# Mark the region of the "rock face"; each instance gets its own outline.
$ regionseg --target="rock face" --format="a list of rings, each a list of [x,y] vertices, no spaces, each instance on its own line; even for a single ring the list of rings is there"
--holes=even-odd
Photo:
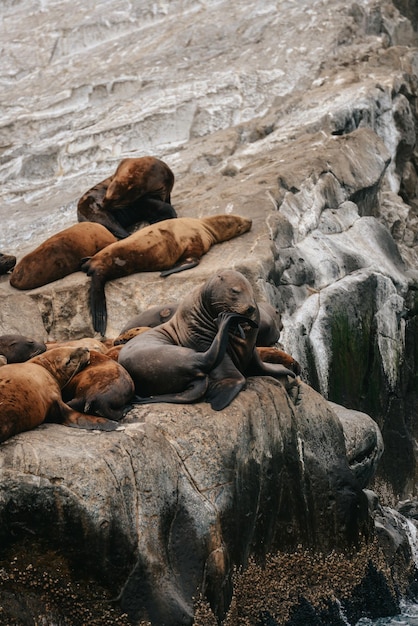
[[[304,401],[295,408],[280,385],[268,379],[248,380],[248,387],[222,415],[213,414],[206,406],[141,408],[130,412],[125,431],[100,435],[49,425],[7,441],[1,448],[0,533],[13,553],[29,535],[35,543],[61,552],[76,571],[88,572],[114,591],[131,620],[149,619],[156,624],[192,623],[196,591],[202,591],[216,616],[224,616],[231,600],[233,568],[277,550],[295,550],[300,545],[320,551],[341,549],[372,537],[371,517],[383,527],[384,509],[368,512],[363,488],[371,485],[386,503],[415,498],[417,481],[416,420],[418,401],[417,301],[418,165],[416,143],[418,50],[417,11],[413,2],[313,2],[305,12],[293,1],[260,5],[248,2],[158,2],[147,8],[120,1],[91,3],[41,2],[37,7],[24,1],[2,5],[2,129],[0,250],[20,257],[48,236],[76,222],[76,202],[84,191],[110,174],[122,157],[154,154],[167,162],[177,177],[171,198],[179,217],[237,213],[254,220],[250,233],[211,249],[197,268],[164,279],[152,272],[107,283],[108,336],[116,336],[129,318],[153,304],[178,300],[220,268],[230,267],[246,274],[260,300],[268,300],[281,310],[284,327],[281,342],[303,367]],[[39,340],[75,338],[93,334],[88,308],[89,277],[79,273],[26,293],[11,288],[7,276],[0,277],[0,333],[23,333]],[[384,553],[394,576],[393,611],[405,587],[392,558],[395,540]],[[406,545],[402,563],[412,562]],[[376,577],[385,568],[374,560]]]

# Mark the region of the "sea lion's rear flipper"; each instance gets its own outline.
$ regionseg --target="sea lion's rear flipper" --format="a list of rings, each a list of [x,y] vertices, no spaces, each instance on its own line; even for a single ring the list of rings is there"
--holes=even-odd
[[[191,382],[189,386],[184,391],[173,394],[165,394],[148,397],[143,397],[135,396],[134,400],[131,403],[131,405],[157,403],[161,402],[164,403],[185,404],[197,402],[203,398],[208,386],[208,379],[206,376],[201,378],[197,378]]]
[[[214,411],[220,411],[228,406],[245,386],[245,377],[239,377],[237,378],[226,378],[210,385],[209,391],[206,393],[205,399],[211,406]]]
[[[175,265],[171,268],[167,270],[162,271],[160,274],[161,277],[165,277],[171,274],[180,272],[195,267],[199,264],[199,259],[195,258],[188,258]]]
[[[63,423],[65,426],[90,430],[112,431],[117,430],[122,430],[124,429],[118,422],[104,418],[80,413],[76,411],[71,411],[66,414]]]
[[[105,282],[96,274],[92,274],[91,278],[90,293],[90,308],[93,326],[94,330],[104,336],[105,334],[107,323],[107,312],[105,292]]]

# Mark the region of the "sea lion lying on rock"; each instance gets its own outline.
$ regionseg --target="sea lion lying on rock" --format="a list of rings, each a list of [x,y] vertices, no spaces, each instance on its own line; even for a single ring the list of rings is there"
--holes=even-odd
[[[179,218],[172,220],[166,220],[139,230],[125,239],[112,244],[96,254],[82,265],[82,269],[91,277],[90,296],[90,305],[94,330],[104,335],[107,323],[107,316],[105,294],[105,283],[109,280],[139,272],[163,270],[161,277],[197,266],[200,259],[213,245],[241,235],[250,230],[252,221],[238,215],[216,215],[199,219],[195,218]]]
[[[301,375],[301,366],[291,355],[280,349],[272,346],[265,347],[263,346],[258,346],[257,351],[262,361],[266,363],[276,363],[281,364],[292,370],[296,375]]]
[[[89,350],[82,348],[72,348],[68,347],[50,350],[23,363],[3,365],[0,369],[0,442],[4,441],[15,434],[32,429],[45,421],[61,423],[68,426],[104,430],[114,430],[118,427],[118,423],[99,417],[84,414],[76,411],[62,401],[61,390],[71,379],[76,373],[88,364],[90,357]]]
[[[72,340],[59,341],[51,342],[47,342],[46,346],[48,350],[53,349],[59,347],[74,347],[72,348],[80,347],[85,348],[92,351],[100,352],[104,354],[108,351],[108,346],[103,342],[98,339],[88,337],[84,338]]]
[[[294,372],[282,365],[262,363],[256,348],[257,329],[260,315],[250,282],[238,271],[226,270],[217,273],[183,300],[172,318],[167,322],[137,336],[124,345],[119,354],[119,363],[127,369],[134,381],[137,394],[148,397],[135,398],[134,404],[157,402],[170,402],[179,403],[194,402],[205,398],[215,410],[221,410],[228,406],[244,386],[247,375],[268,375],[278,378],[295,377]],[[196,368],[196,361],[210,349],[219,332],[216,321],[219,315],[225,313],[245,316],[248,322],[238,323],[238,332],[229,332],[225,355],[206,371]]]
[[[5,274],[12,270],[16,263],[16,257],[12,255],[5,254],[0,252],[0,275]]]
[[[47,348],[46,344],[32,339],[20,334],[6,334],[4,335],[0,335],[0,353],[6,357],[8,363],[19,363],[24,362],[44,352]]]
[[[129,236],[127,228],[141,222],[147,222],[151,224],[166,219],[175,218],[177,214],[171,204],[170,196],[174,183],[174,175],[170,168],[162,161],[154,157],[148,156],[137,158],[127,158],[121,161],[114,174],[91,188],[80,198],[77,208],[78,222],[88,221],[97,222],[103,225],[119,239]]]
[[[255,327],[255,323],[245,316],[229,311],[220,311],[214,322],[214,331],[211,342],[207,350],[199,351],[175,342],[167,335],[161,327],[139,335],[124,346],[120,352],[118,361],[131,373],[134,380],[136,391],[152,395],[146,398],[136,398],[133,404],[156,402],[190,403],[202,399],[207,390],[210,372],[220,364],[225,356],[228,340],[228,332],[231,326],[236,327],[240,322]],[[134,343],[141,337],[147,337],[139,346]],[[142,359],[147,360],[148,365],[143,367]]]
[[[109,356],[91,349],[90,354],[90,363],[73,377],[65,386],[62,391],[63,400],[72,408],[78,411],[96,415],[118,421],[123,418],[125,406],[132,400],[134,394],[134,385],[131,377],[123,367]]]
[[[33,289],[62,278],[81,269],[82,260],[94,254],[103,248],[117,241],[117,240],[105,227],[100,224],[88,222],[82,222],[74,225],[50,237],[34,250],[23,257],[16,265],[10,277],[10,284],[17,289]]]

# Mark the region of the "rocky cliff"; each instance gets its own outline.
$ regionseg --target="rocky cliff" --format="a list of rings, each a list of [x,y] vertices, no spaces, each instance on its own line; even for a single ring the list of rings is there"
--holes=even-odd
[[[295,576],[287,578],[278,556],[288,552],[288,563],[311,562],[304,549],[324,553],[358,546],[361,564],[345,553],[346,591],[342,578],[326,597],[341,599],[351,624],[362,615],[394,612],[413,570],[410,551],[397,518],[391,521],[364,487],[373,487],[384,505],[416,497],[417,332],[417,194],[416,123],[418,14],[413,2],[326,2],[292,3],[158,2],[147,8],[120,1],[91,3],[41,2],[36,8],[23,0],[2,6],[4,58],[2,65],[2,225],[0,250],[21,256],[51,234],[76,221],[75,202],[86,189],[110,174],[121,157],[151,153],[164,159],[177,175],[171,199],[180,217],[234,212],[254,219],[250,233],[211,249],[197,268],[163,279],[153,272],[120,279],[106,285],[109,314],[108,336],[115,336],[128,318],[152,304],[179,299],[221,267],[236,268],[250,279],[258,299],[271,301],[283,313],[282,345],[301,363],[304,392],[301,406],[294,408],[281,386],[266,379],[251,380],[234,404],[219,416],[203,405],[134,410],[121,433],[93,434],[50,425],[16,437],[2,446],[1,517],[5,596],[14,611],[9,585],[18,570],[23,589],[42,588],[43,554],[54,554],[55,572],[77,571],[77,581],[89,575],[111,590],[132,621],[148,618],[154,623],[190,623],[203,607],[196,608],[196,593],[202,592],[214,615],[240,623],[268,623],[294,623],[315,604],[318,617],[325,587],[312,591],[314,575],[292,594]],[[80,273],[31,292],[18,292],[1,278],[0,330],[53,339],[93,335],[87,306],[89,278]],[[372,609],[361,593],[370,584],[387,598]],[[40,577],[29,577],[24,556],[30,542]],[[53,594],[45,602],[22,593],[29,610],[45,612]],[[265,589],[261,606],[250,602],[250,587]],[[381,452],[378,424],[385,447],[373,484],[371,479]],[[257,562],[235,579],[234,570],[253,561]],[[354,444],[357,423],[367,424]],[[72,622],[87,620],[80,607]],[[70,613],[51,612],[64,623]],[[350,422],[340,405],[353,409]],[[374,532],[371,519],[383,520]],[[6,565],[10,555],[20,567]]]

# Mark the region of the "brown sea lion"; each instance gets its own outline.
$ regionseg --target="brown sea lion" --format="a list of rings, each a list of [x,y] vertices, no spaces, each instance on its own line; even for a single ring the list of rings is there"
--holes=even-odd
[[[35,340],[19,334],[6,334],[4,335],[0,335],[0,354],[3,354],[6,358],[8,363],[19,363],[24,362],[42,353],[47,349],[45,343]]]
[[[82,265],[82,269],[92,278],[90,289],[90,305],[94,330],[104,335],[107,323],[107,316],[105,294],[105,283],[109,280],[139,272],[163,270],[160,276],[166,276],[198,265],[200,259],[214,244],[226,241],[250,230],[252,221],[238,215],[217,215],[200,219],[194,218],[178,218],[174,220],[166,220],[139,230],[125,239],[112,244],[96,254]]]
[[[114,346],[122,345],[126,343],[134,337],[138,335],[151,329],[151,327],[147,326],[142,326],[140,327],[131,328],[124,332],[119,334],[113,341]]]
[[[134,338],[124,345],[119,354],[119,361],[128,371],[134,380],[137,394],[143,397],[134,399],[134,404],[157,402],[172,402],[176,403],[193,402],[205,398],[215,410],[222,410],[232,401],[244,386],[247,375],[268,375],[278,378],[295,377],[295,373],[282,365],[262,363],[256,348],[257,328],[260,316],[250,283],[241,273],[233,270],[225,270],[215,274],[201,287],[194,290],[180,303],[176,313],[169,321]],[[222,359],[203,373],[195,368],[196,355],[206,354],[218,331],[216,320],[221,313],[244,315],[247,320],[236,327],[239,332],[229,332],[226,351]]]
[[[108,349],[106,355],[113,359],[114,361],[118,361],[119,354],[124,344],[121,344],[113,346],[112,347]]]
[[[178,307],[178,302],[168,302],[170,303],[150,307],[144,311],[128,320],[117,339],[124,343],[131,338],[127,332],[136,328],[147,327],[155,327],[171,319]],[[256,343],[257,346],[270,346],[278,342],[283,325],[279,311],[269,303],[263,301],[258,303],[260,314],[260,320]]]
[[[72,408],[78,411],[91,414],[118,421],[124,416],[124,409],[134,396],[134,385],[131,377],[125,369],[108,355],[90,350],[90,363],[73,377],[70,382],[66,384],[62,391],[63,400]]]
[[[98,339],[88,337],[75,340],[55,341],[46,343],[46,347],[48,350],[57,348],[58,347],[74,347],[72,348],[80,347],[85,348],[92,351],[100,352],[104,354],[107,353],[108,346],[103,342]]]
[[[33,289],[62,278],[79,270],[83,259],[94,254],[103,248],[117,241],[117,240],[105,227],[100,224],[88,222],[83,222],[74,225],[50,237],[34,250],[22,258],[17,264],[10,277],[10,284],[17,289]]]
[[[257,347],[257,351],[261,359],[265,363],[274,363],[281,364],[290,369],[297,375],[301,375],[301,366],[291,355],[280,349],[272,346],[267,347],[263,347],[259,346],[261,347]]]
[[[77,412],[62,401],[61,390],[79,370],[88,364],[90,356],[88,349],[78,348],[57,348],[46,352],[24,363],[18,364],[7,364],[0,368],[0,442],[4,441],[15,434],[32,429],[45,421],[61,423],[68,426],[104,430],[114,430],[118,427],[118,423],[106,419]]]
[[[87,221],[100,223],[119,239],[125,238],[131,234],[131,228],[143,222],[154,223],[162,220],[176,218],[177,214],[170,202],[149,195],[138,198],[124,205],[109,201],[104,203],[106,193],[113,177],[109,177],[88,190],[80,199],[77,206],[77,217],[79,222]]]
[[[12,270],[16,263],[16,257],[12,255],[5,254],[0,252],[0,275],[5,274]]]

